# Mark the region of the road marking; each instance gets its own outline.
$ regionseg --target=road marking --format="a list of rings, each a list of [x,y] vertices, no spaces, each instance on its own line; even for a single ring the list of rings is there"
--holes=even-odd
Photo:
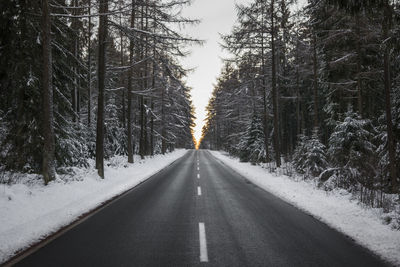
[[[199,167],[197,167],[197,171],[199,171]]]
[[[197,174],[197,178],[200,179],[200,174]]]
[[[208,262],[208,256],[206,238],[205,227],[204,223],[200,222],[199,225],[199,233],[200,251],[200,262]]]
[[[197,190],[198,196],[201,196],[202,195],[201,191],[201,187],[199,186],[198,185]]]

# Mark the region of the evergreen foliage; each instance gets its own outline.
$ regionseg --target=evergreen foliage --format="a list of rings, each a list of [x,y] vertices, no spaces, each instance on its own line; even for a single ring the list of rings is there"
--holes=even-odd
[[[351,110],[348,110],[343,121],[338,123],[333,132],[329,140],[329,146],[328,153],[331,164],[339,170],[338,181],[339,185],[348,188],[350,185],[358,183],[371,186],[371,182],[377,176],[375,160],[376,162],[376,147],[373,142],[373,139],[376,134],[375,130],[372,126],[370,120],[362,119]]]
[[[190,24],[198,22],[175,13],[175,9],[184,7],[189,2],[180,0],[167,4],[160,0],[133,1],[129,0],[105,0],[112,12],[107,16],[106,31],[105,71],[104,80],[104,122],[100,128],[104,128],[104,158],[110,158],[116,155],[128,155],[128,133],[127,129],[128,99],[127,79],[131,78],[130,101],[131,148],[134,153],[142,152],[141,156],[150,156],[156,153],[164,153],[178,147],[193,148],[192,133],[194,114],[189,88],[183,81],[188,72],[176,62],[186,54],[185,47],[188,43],[201,43],[200,41],[181,34],[172,26]],[[88,166],[88,159],[96,157],[96,134],[98,83],[99,51],[98,20],[100,2],[91,0],[49,0],[51,35],[51,61],[49,67],[51,71],[52,119],[54,134],[54,165],[59,172],[70,166]],[[42,53],[43,43],[42,24],[43,6],[40,1],[6,0],[0,2],[1,17],[0,22],[0,146],[0,169],[22,172],[42,173],[45,140],[43,102],[43,66]],[[130,41],[134,48],[130,62]]]
[[[237,5],[237,21],[230,34],[223,36],[223,47],[233,55],[225,64],[218,79],[208,105],[206,124],[203,128],[200,148],[223,149],[245,161],[260,163],[266,160],[273,169],[280,164],[276,157],[280,152],[286,161],[291,161],[297,172],[309,178],[317,177],[330,188],[339,187],[355,192],[363,202],[369,205],[383,205],[385,193],[398,195],[400,180],[400,46],[398,41],[400,5],[395,1],[357,1],[311,0],[296,12],[291,1],[283,0],[263,1],[253,0],[248,3]],[[259,115],[264,138],[263,142],[248,142],[254,114]],[[250,150],[262,151],[262,144],[266,157],[250,157]],[[249,144],[253,145],[252,150],[248,149]]]
[[[262,122],[261,118],[254,113],[250,124],[246,130],[246,133],[242,137],[238,145],[238,151],[240,151],[240,157],[241,161],[256,163],[265,160],[264,139],[264,135]]]
[[[311,137],[308,141],[306,145],[305,164],[306,172],[308,176],[315,177],[319,176],[328,166],[328,162],[326,153],[326,149],[325,145],[320,142],[318,135],[318,131],[315,129]]]
[[[323,171],[327,169],[329,165],[326,153],[326,149],[325,145],[320,142],[318,135],[318,130],[315,128],[311,137],[308,137],[302,133],[299,137],[299,141],[294,152],[293,159],[293,164],[297,172],[305,175],[305,177],[311,178],[318,177]]]

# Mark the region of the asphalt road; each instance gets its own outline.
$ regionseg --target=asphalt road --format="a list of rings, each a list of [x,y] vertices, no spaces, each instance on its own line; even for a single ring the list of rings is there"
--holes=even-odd
[[[385,266],[382,261],[344,236],[315,219],[283,201],[257,187],[214,158],[209,152],[200,150],[189,152],[182,158],[145,182],[111,203],[89,218],[18,263],[17,266],[187,266],[352,266]]]

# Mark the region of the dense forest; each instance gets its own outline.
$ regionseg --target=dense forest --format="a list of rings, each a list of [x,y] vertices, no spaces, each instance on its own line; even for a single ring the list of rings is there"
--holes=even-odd
[[[347,189],[352,192],[364,203],[373,207],[385,205],[386,199],[398,196],[400,179],[400,42],[400,2],[388,0],[358,1],[324,0],[309,0],[304,7],[295,9],[296,0],[254,0],[247,4],[237,4],[237,21],[230,34],[222,35],[224,48],[233,55],[225,60],[224,67],[217,81],[207,107],[206,124],[203,128],[200,147],[227,151],[245,161],[268,166],[272,170],[283,167],[287,171],[292,168],[305,179],[314,179],[326,187]]]
[[[104,177],[104,160],[115,155],[125,155],[131,164],[136,153],[143,157],[171,151],[175,148],[189,148],[193,147],[192,132],[194,113],[189,88],[184,81],[187,71],[178,63],[180,58],[187,54],[187,46],[201,42],[178,32],[181,27],[199,22],[181,15],[181,9],[190,2],[183,0],[162,1],[158,0],[44,0],[40,1],[18,0],[1,0],[0,5],[0,145],[0,171],[9,171],[29,173],[42,173],[45,185],[67,166],[87,166],[88,159],[95,158],[99,176]]]

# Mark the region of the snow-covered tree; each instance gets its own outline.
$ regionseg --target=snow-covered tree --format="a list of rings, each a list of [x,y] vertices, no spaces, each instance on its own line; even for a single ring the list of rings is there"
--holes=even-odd
[[[262,119],[256,114],[253,114],[251,122],[245,132],[240,141],[238,145],[238,149],[240,152],[240,160],[245,162],[249,161],[253,163],[261,162],[265,160],[265,154],[266,156],[264,141],[264,135]]]
[[[299,142],[295,150],[293,158],[293,162],[294,166],[299,173],[303,174],[307,177],[310,178],[319,176],[328,166],[328,162],[326,153],[326,149],[325,145],[320,142],[317,129],[315,129],[311,137],[307,137],[307,136],[303,134],[299,136]]]
[[[329,140],[329,146],[328,153],[331,164],[338,169],[339,175],[338,174],[339,181],[338,182],[340,186],[347,187],[359,184],[366,185],[370,185],[377,173],[376,164],[376,147],[373,142],[373,139],[376,133],[369,119],[362,119],[350,109],[345,114],[344,121],[338,122]]]
[[[1,2],[0,73],[0,110],[2,127],[0,163],[5,170],[44,173],[47,183],[54,176],[47,171],[52,163],[59,170],[67,166],[87,166],[89,158],[98,157],[97,166],[102,177],[103,153],[106,158],[129,152],[129,161],[133,162],[133,155],[139,146],[142,156],[153,155],[156,147],[168,147],[170,151],[177,147],[192,147],[191,130],[193,126],[193,109],[190,98],[190,90],[182,81],[187,73],[178,63],[180,58],[186,55],[185,44],[199,42],[187,36],[183,36],[173,24],[181,26],[197,22],[189,18],[184,18],[178,10],[190,2],[183,0],[169,2],[158,0],[133,1],[129,0],[104,0],[100,1],[84,0],[34,1],[9,0]],[[169,99],[161,97],[167,86],[171,89]],[[174,120],[167,129],[161,117]],[[42,28],[42,16],[48,18]],[[174,82],[168,85],[164,82],[169,79]],[[99,122],[96,131],[93,121]],[[111,12],[106,12],[107,6]]]
[[[311,176],[316,177],[320,175],[328,166],[328,164],[325,145],[320,142],[318,134],[318,130],[314,130],[314,131],[310,139],[306,141],[305,158],[304,165],[306,172],[307,176]]]
[[[293,158],[292,162],[297,172],[303,174],[306,172],[305,159],[306,161],[305,155],[307,151],[307,143],[309,139],[308,136],[306,136],[304,132],[298,136],[298,142],[294,151]]]

